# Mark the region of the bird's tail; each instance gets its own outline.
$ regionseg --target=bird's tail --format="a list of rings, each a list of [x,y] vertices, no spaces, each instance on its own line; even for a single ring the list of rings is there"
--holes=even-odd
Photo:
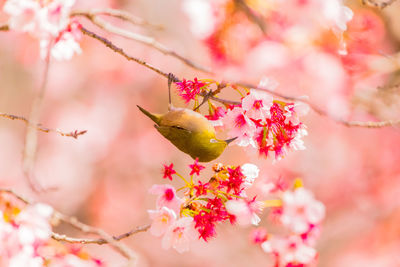
[[[141,112],[142,112],[148,117],[152,120],[158,125],[159,125],[160,121],[160,116],[151,113],[146,110],[138,105],[137,106]]]

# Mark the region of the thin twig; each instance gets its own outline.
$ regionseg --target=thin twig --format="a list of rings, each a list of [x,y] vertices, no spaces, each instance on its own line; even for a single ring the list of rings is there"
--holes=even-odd
[[[142,65],[163,76],[168,79],[168,73],[164,72],[140,59],[130,56],[123,51],[124,50],[116,46],[111,42],[107,39],[92,32],[83,27],[82,26],[81,30],[84,34],[89,36],[101,42],[106,46],[115,52],[123,56],[128,60],[130,61],[134,61],[139,64]]]
[[[362,4],[365,5],[371,6],[376,8],[383,9],[392,4],[398,0],[388,0],[380,2],[378,2],[375,0],[362,0]]]
[[[91,244],[98,244],[100,245],[109,243],[106,239],[102,238],[95,239],[81,238],[76,238],[70,237],[56,233],[52,233],[52,238],[58,241],[62,241],[70,243]],[[145,226],[140,226],[126,233],[116,236],[112,236],[113,240],[118,241],[129,237],[133,235],[138,233],[147,231],[150,227],[150,225],[143,225]]]
[[[134,25],[149,27],[158,30],[162,30],[164,27],[160,25],[155,25],[150,23],[145,20],[130,13],[122,10],[107,8],[102,8],[102,9],[80,10],[71,11],[70,16],[87,16],[87,14],[90,14],[95,16],[100,15],[104,15],[113,17],[129,22]]]
[[[147,225],[138,227],[134,230],[116,237],[112,236],[103,230],[86,224],[81,222],[74,217],[69,216],[65,215],[58,211],[53,210],[53,215],[55,219],[63,222],[69,224],[80,231],[87,234],[94,234],[98,235],[101,239],[93,239],[101,242],[84,242],[85,239],[74,238],[64,235],[56,233],[52,233],[52,238],[56,240],[74,243],[84,243],[108,244],[111,246],[130,261],[134,261],[136,257],[135,253],[125,245],[117,241],[130,236],[137,233],[146,231],[150,227]],[[26,204],[34,204],[34,202],[30,201],[16,193],[11,189],[6,189],[0,188],[0,192],[10,194],[21,201]],[[74,242],[80,240],[83,242]],[[86,239],[90,241],[92,239]]]
[[[33,125],[29,120],[24,117],[0,112],[0,117],[8,118],[9,119],[14,120],[18,120],[22,121],[26,124],[36,128],[39,132],[40,131],[47,133],[52,132],[60,134],[62,136],[71,137],[76,139],[81,135],[85,134],[88,130],[79,131],[77,130],[69,132],[64,132],[59,129],[53,129],[44,127],[39,124]]]
[[[102,240],[104,240],[104,243],[108,243],[118,251],[126,258],[132,260],[136,258],[136,256],[133,251],[128,248],[124,243],[120,243],[116,240],[109,234],[103,230],[99,228],[94,227],[81,222],[76,218],[65,215],[57,211],[54,211],[55,218],[67,223],[84,233],[89,234],[95,234],[101,237]],[[75,238],[68,238],[64,241],[72,240]],[[58,235],[57,237],[62,237],[62,235]]]
[[[155,40],[154,38],[136,33],[114,26],[102,19],[97,15],[90,12],[88,13],[76,13],[87,18],[94,24],[100,28],[111,33],[121,36],[128,39],[136,41],[153,48],[157,50],[166,55],[174,57],[181,61],[185,64],[193,68],[207,73],[211,73],[211,70],[192,61],[179,54],[171,49],[160,43]]]

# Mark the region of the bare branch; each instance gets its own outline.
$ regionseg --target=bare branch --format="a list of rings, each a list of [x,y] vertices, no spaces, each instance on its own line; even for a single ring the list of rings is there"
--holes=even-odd
[[[115,237],[112,236],[103,230],[83,223],[78,220],[74,217],[68,216],[54,210],[53,215],[55,219],[61,221],[70,225],[84,233],[89,234],[94,234],[98,235],[101,239],[93,239],[99,242],[85,242],[81,240],[87,240],[83,239],[68,237],[68,236],[56,233],[52,233],[52,238],[56,240],[74,243],[80,243],[87,244],[85,243],[108,244],[111,246],[130,261],[134,261],[136,257],[135,253],[124,244],[117,241],[130,236],[137,233],[146,231],[150,227],[147,225],[138,227],[134,230],[125,234]],[[0,188],[0,192],[10,194],[21,201],[26,204],[34,204],[34,202],[30,201],[16,193],[13,190]],[[92,239],[86,239],[89,241]]]
[[[380,128],[400,124],[400,122],[391,120],[392,121],[366,122],[352,121],[348,121],[343,119],[334,117],[307,100],[302,97],[297,97],[283,94],[272,90],[247,83],[243,82],[232,82],[226,81],[227,84],[238,85],[236,86],[251,88],[264,91],[270,94],[289,101],[302,102],[307,104],[319,115],[327,117],[332,120],[336,122],[344,125],[348,127]],[[129,60],[132,60],[148,68],[162,76],[168,79],[169,74],[139,59],[132,57],[127,54],[120,48],[116,46],[111,42],[105,38],[98,35],[82,27],[82,32],[91,37],[100,41],[105,45],[114,51],[120,54]],[[232,105],[236,105],[240,104],[240,102],[219,98],[213,96],[209,96],[209,98],[215,101],[225,104]],[[175,82],[182,81],[175,76]],[[207,93],[202,93],[201,96],[205,97]]]
[[[283,99],[291,101],[303,102],[309,105],[311,109],[315,111],[319,115],[327,117],[332,120],[338,123],[348,127],[378,128],[391,126],[400,125],[400,122],[396,120],[381,121],[375,122],[369,121],[365,122],[355,121],[350,121],[339,118],[334,117],[318,107],[309,101],[301,97],[292,96],[283,94],[269,89],[242,82],[233,82],[229,84],[231,84],[243,87],[251,88],[268,92],[268,93]],[[149,64],[144,61],[126,54],[123,50],[115,45],[110,41],[105,38],[94,33],[82,27],[82,32],[87,35],[101,42],[106,46],[115,52],[123,56],[128,60],[133,61],[149,69],[166,78],[168,78],[169,74]],[[209,98],[222,104],[235,105],[240,104],[240,102],[224,99],[213,96]],[[8,25],[2,25],[0,29],[4,29],[8,30]],[[174,82],[180,81],[182,80],[178,79]],[[206,95],[202,95],[203,97]]]
[[[160,25],[155,25],[150,23],[145,20],[130,13],[122,10],[108,8],[104,8],[102,9],[80,10],[76,10],[71,12],[70,16],[83,16],[87,17],[88,13],[94,16],[101,15],[109,16],[113,17],[129,22],[134,25],[142,26],[152,28],[158,30],[162,30],[164,27]]]
[[[174,51],[162,44],[156,41],[154,38],[136,33],[114,26],[102,19],[95,13],[90,12],[88,13],[76,13],[76,15],[86,16],[90,21],[94,24],[100,28],[111,33],[121,36],[128,39],[136,41],[153,48],[157,50],[166,55],[174,57],[181,61],[185,64],[193,68],[207,73],[211,73],[211,70],[196,63],[186,58]]]
[[[371,6],[376,8],[383,9],[388,6],[392,4],[398,0],[366,0],[362,0],[362,4],[365,5]]]
[[[111,42],[105,38],[94,33],[90,31],[83,27],[82,26],[81,30],[84,34],[89,36],[101,42],[106,46],[115,52],[123,56],[128,60],[130,61],[134,61],[139,64],[148,68],[162,76],[163,76],[168,79],[168,73],[162,71],[140,59],[130,56],[123,51],[124,50],[116,46]]]
[[[79,131],[77,130],[69,132],[64,132],[59,129],[53,129],[44,127],[39,124],[33,125],[29,120],[24,117],[0,112],[0,117],[8,118],[9,119],[14,120],[18,120],[22,121],[26,124],[36,128],[39,132],[40,131],[47,133],[52,132],[57,133],[62,136],[71,137],[76,139],[81,135],[85,134],[88,130]]]
[[[70,243],[91,244],[97,244],[101,245],[104,244],[108,244],[109,242],[103,238],[96,239],[78,238],[74,238],[63,235],[56,233],[52,233],[52,238],[58,241],[62,241]],[[150,225],[145,225],[143,226],[139,226],[132,230],[126,233],[122,234],[118,236],[112,236],[113,240],[118,241],[129,237],[133,235],[138,233],[147,231],[150,227]]]

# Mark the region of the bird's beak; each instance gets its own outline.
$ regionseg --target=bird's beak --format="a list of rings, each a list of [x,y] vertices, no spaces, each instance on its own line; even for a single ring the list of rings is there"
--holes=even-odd
[[[226,143],[228,144],[232,142],[238,138],[239,137],[235,137],[230,139],[225,140]]]

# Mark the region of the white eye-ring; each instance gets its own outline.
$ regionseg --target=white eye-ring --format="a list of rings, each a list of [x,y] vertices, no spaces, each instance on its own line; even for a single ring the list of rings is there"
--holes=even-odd
[[[210,143],[216,143],[219,142],[215,139],[210,139]]]

